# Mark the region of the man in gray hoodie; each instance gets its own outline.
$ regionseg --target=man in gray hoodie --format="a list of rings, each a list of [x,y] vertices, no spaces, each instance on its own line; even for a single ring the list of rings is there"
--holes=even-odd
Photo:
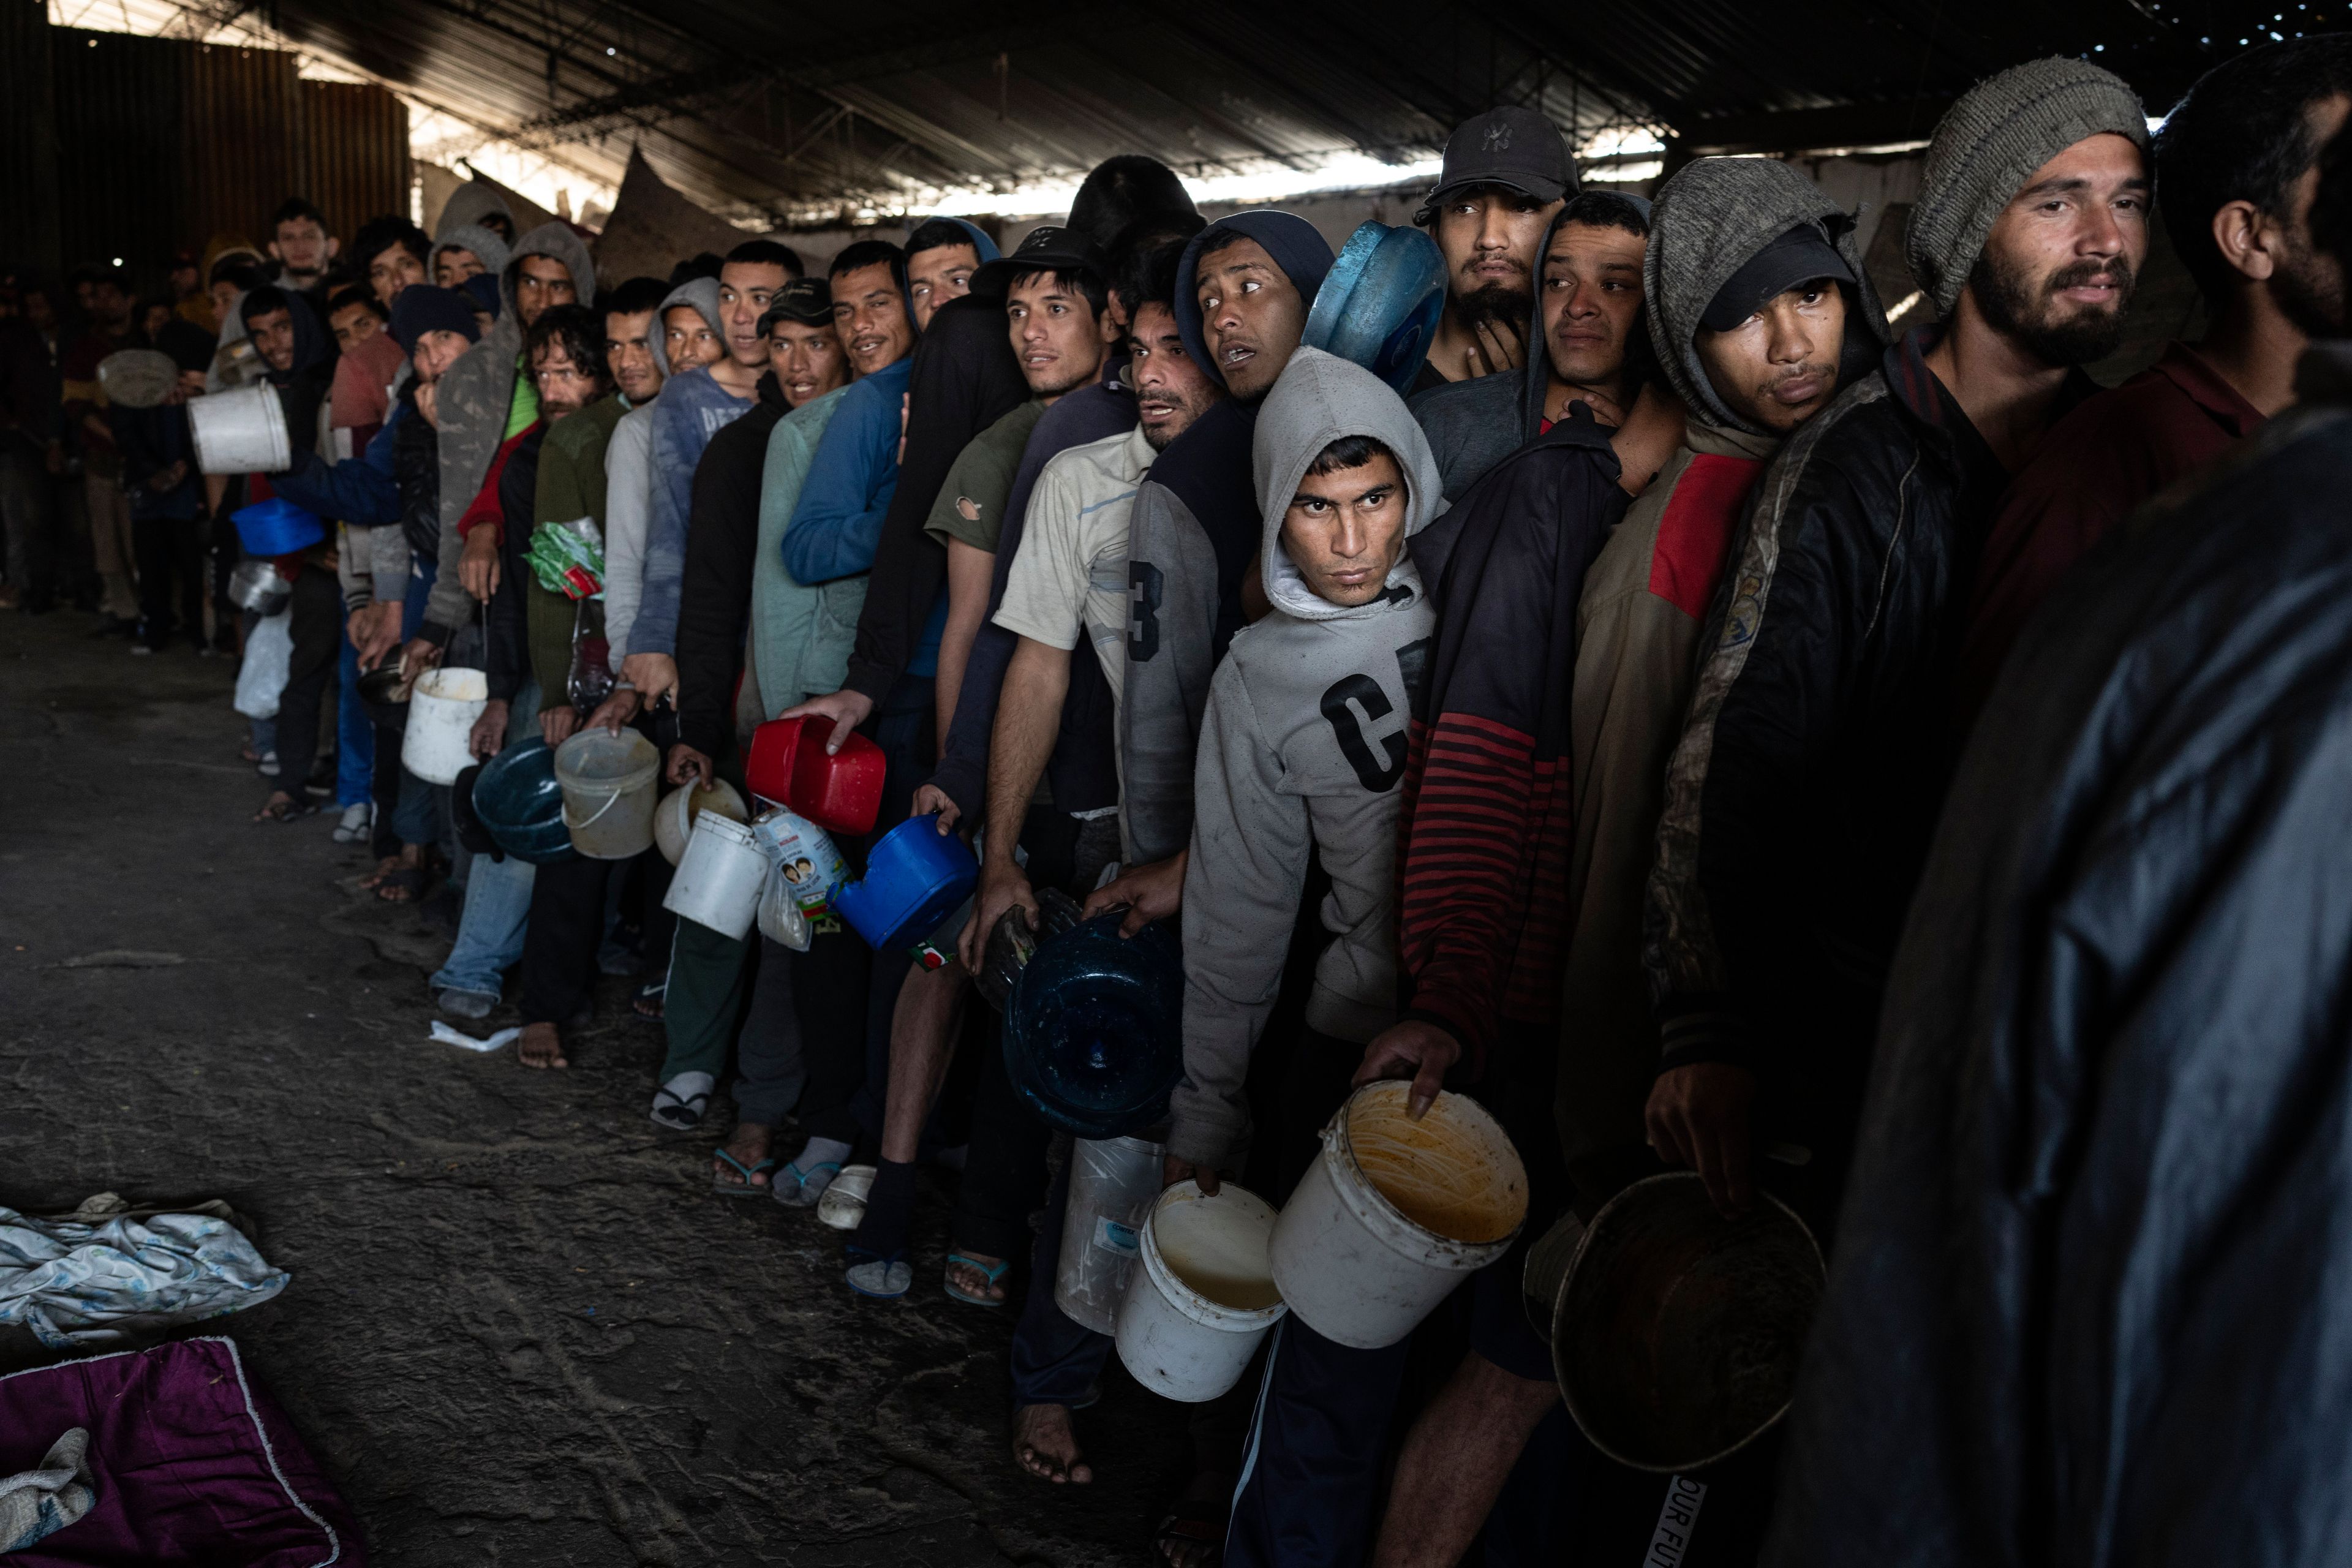
[[[1171,1098],[1169,1174],[1213,1190],[1238,1165],[1251,1130],[1244,1089],[1249,1061],[1278,992],[1313,854],[1318,854],[1333,882],[1318,913],[1331,939],[1316,963],[1306,1027],[1351,1051],[1393,1020],[1396,1008],[1395,864],[1408,720],[1436,622],[1406,542],[1445,507],[1425,437],[1394,393],[1367,371],[1318,351],[1299,349],[1265,399],[1253,435],[1253,469],[1264,527],[1258,561],[1270,613],[1236,634],[1211,684],[1196,765],[1193,830],[1182,898],[1186,974],[1184,1078]],[[1335,1345],[1293,1317],[1279,1325],[1224,1551],[1226,1564],[1298,1563],[1301,1542],[1316,1542],[1315,1562],[1360,1562],[1387,1422],[1402,1375],[1404,1346],[1368,1352]]]
[[[430,594],[419,640],[429,644],[435,660],[455,633],[476,619],[457,567],[465,545],[456,525],[477,495],[503,441],[536,418],[537,396],[529,376],[520,373],[522,334],[549,305],[590,301],[596,292],[593,265],[585,246],[567,225],[551,222],[520,237],[500,279],[501,311],[488,332],[444,377],[436,393],[440,482],[441,534],[438,574]]]

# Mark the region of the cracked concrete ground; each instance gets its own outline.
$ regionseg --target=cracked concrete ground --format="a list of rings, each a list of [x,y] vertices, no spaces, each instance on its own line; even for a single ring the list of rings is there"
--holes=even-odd
[[[935,1186],[918,1215],[917,1290],[898,1303],[856,1300],[841,1285],[838,1237],[806,1215],[708,1195],[709,1136],[667,1136],[645,1118],[659,1031],[627,1022],[614,982],[565,1073],[526,1073],[509,1050],[484,1058],[431,1043],[424,975],[446,945],[413,915],[361,896],[366,853],[330,842],[331,814],[287,826],[250,825],[265,786],[239,759],[230,663],[173,651],[133,659],[121,639],[88,640],[86,616],[0,616],[0,1205],[46,1213],[109,1189],[141,1204],[221,1196],[255,1220],[264,1254],[293,1277],[276,1301],[200,1330],[229,1334],[335,1477],[387,1568],[448,1565],[1148,1563],[1150,1527],[1186,1471],[1185,1415],[1111,1372],[1102,1403],[1078,1418],[1099,1479],[1091,1488],[1051,1488],[1021,1476],[1003,1446],[1007,1317],[950,1303],[940,1292],[945,1213]],[[0,1371],[48,1360],[21,1330],[0,1334]]]

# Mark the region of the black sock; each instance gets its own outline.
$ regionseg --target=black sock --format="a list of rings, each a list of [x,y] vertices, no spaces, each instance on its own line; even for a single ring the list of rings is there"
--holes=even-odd
[[[851,1239],[851,1245],[885,1257],[906,1247],[916,1189],[916,1164],[881,1160],[862,1220]]]

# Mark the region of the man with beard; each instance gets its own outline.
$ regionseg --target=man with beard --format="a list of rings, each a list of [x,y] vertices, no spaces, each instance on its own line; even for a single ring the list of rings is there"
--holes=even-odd
[[[1842,383],[1874,369],[1885,335],[1847,215],[1788,163],[1722,157],[1686,165],[1658,193],[1645,265],[1648,321],[1663,377],[1689,415],[1683,443],[1585,569],[1575,551],[1553,566],[1568,577],[1559,598],[1538,598],[1542,553],[1513,553],[1475,600],[1449,599],[1441,658],[1464,673],[1432,698],[1430,720],[1445,740],[1474,733],[1459,721],[1473,714],[1486,723],[1480,762],[1445,780],[1437,740],[1421,790],[1433,803],[1414,821],[1402,879],[1414,914],[1407,951],[1424,961],[1403,1037],[1433,1027],[1481,1044],[1488,1065],[1475,1089],[1512,1132],[1530,1172],[1529,1239],[1568,1202],[1587,1216],[1627,1182],[1645,1173],[1643,1112],[1658,1047],[1639,950],[1644,896],[1666,762],[1680,733],[1704,619],[1747,500],[1781,442],[1827,406]],[[1522,1447],[1546,1418],[1564,1422],[1547,1343],[1526,1329],[1517,1306],[1523,1258],[1515,1250],[1473,1281],[1472,1351],[1405,1439],[1373,1563],[1379,1568],[1457,1561],[1480,1529]],[[1625,1497],[1627,1522],[1646,1532],[1658,1518],[1660,1487],[1621,1472],[1579,1495]],[[1474,803],[1444,835],[1434,780]],[[1536,734],[1567,742],[1569,768],[1535,755]],[[1543,634],[1558,627],[1571,593],[1573,634],[1555,643]],[[1495,789],[1528,808],[1496,811],[1477,789]],[[1520,859],[1508,837],[1523,821],[1534,852]],[[1543,693],[1566,714],[1524,706],[1517,694]],[[1521,886],[1546,895],[1539,909],[1517,905]],[[1544,531],[1567,532],[1558,513],[1542,519]],[[1545,679],[1565,663],[1573,681]]]
[[[330,272],[341,244],[329,231],[323,214],[309,201],[299,196],[289,198],[274,215],[268,254],[278,263],[274,281],[287,292],[301,294],[318,317],[323,321],[333,281]]]
[[[2093,389],[2078,365],[2114,349],[2147,237],[2146,117],[2127,85],[2083,60],[2047,58],[2012,68],[1971,88],[1942,119],[1931,142],[1906,239],[1907,259],[1944,321],[1914,331],[1780,451],[1735,550],[1729,592],[1712,607],[1690,714],[1670,767],[1646,921],[1644,955],[1662,1025],[1661,1070],[1645,1114],[1652,1143],[1669,1162],[1696,1167],[1720,1208],[1742,1213],[1752,1200],[1751,1149],[1782,1143],[1809,1150],[1821,1223],[1843,1176],[1890,958],[1951,768],[1951,681],[1976,548],[2012,471],[2032,455],[2054,420]]]
[[[1474,117],[1456,128],[1448,140],[1439,182],[1414,216],[1415,224],[1431,231],[1445,260],[1448,301],[1412,392],[1516,370],[1523,363],[1533,310],[1538,244],[1565,200],[1578,194],[1575,169],[1558,130],[1538,110],[1506,105]]]
[[[2345,832],[2344,782],[2352,773],[2351,383],[2343,342],[2319,342],[2298,367],[2299,401],[2203,476],[2158,498],[2061,586],[2018,641],[1967,750],[1896,960],[1842,1235],[1786,1421],[1787,1460],[1766,1563],[1776,1568],[1948,1564],[2224,1563],[2318,1568],[2343,1561],[2352,1448],[2352,1342],[2344,1334],[2352,1084],[2345,1070],[2345,976],[2352,972],[2352,836]],[[2342,264],[2352,238],[2344,137],[2326,155],[2311,233]]]
[[[536,731],[550,746],[558,746],[578,729],[579,713],[569,692],[577,606],[572,599],[540,582],[528,558],[530,540],[537,527],[601,522],[604,490],[604,447],[623,410],[609,394],[603,317],[583,304],[563,304],[543,310],[524,337],[524,352],[539,395],[537,420],[502,449],[488,481],[461,521],[469,580],[482,558],[488,559],[488,650],[485,662],[490,698],[473,736],[475,752],[486,758],[509,743],[509,704],[528,683],[538,690]],[[586,1015],[592,1002],[612,861],[576,856],[534,868],[522,953],[520,1063],[528,1068],[567,1068],[559,1028]]]
[[[2167,118],[2157,142],[2157,186],[2168,236],[2206,300],[2210,326],[2199,344],[2170,343],[2158,363],[2118,388],[2091,398],[2054,427],[2041,454],[2019,474],[1992,527],[1972,598],[1958,692],[1962,721],[1974,714],[2029,615],[2074,563],[2147,497],[2209,463],[2293,401],[2294,364],[2313,339],[2339,335],[2345,324],[2341,265],[2313,246],[2307,220],[2319,175],[2318,159],[2352,107],[2352,37],[2321,34],[2251,49],[2206,74]]]

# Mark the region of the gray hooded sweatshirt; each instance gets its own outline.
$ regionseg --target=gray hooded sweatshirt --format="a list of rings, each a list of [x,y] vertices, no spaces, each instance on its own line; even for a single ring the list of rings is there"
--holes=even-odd
[[[484,270],[495,275],[503,273],[511,257],[508,244],[494,232],[478,225],[469,224],[446,227],[431,245],[427,263],[428,279],[436,276],[438,258],[443,251],[455,248],[469,251],[481,262]]]
[[[509,266],[500,273],[501,310],[491,329],[445,374],[437,392],[440,536],[439,574],[429,595],[425,620],[446,637],[475,619],[475,605],[458,580],[464,544],[456,526],[478,492],[505,435],[518,374],[523,331],[517,308],[514,263],[531,256],[548,256],[567,266],[581,302],[595,298],[594,269],[585,245],[569,226],[559,222],[540,226],[518,239]]]
[[[1704,312],[1724,285],[1767,245],[1802,223],[1818,225],[1858,280],[1864,278],[1851,219],[1812,182],[1787,164],[1766,159],[1712,158],[1687,164],[1658,193],[1643,265],[1650,331],[1663,374],[1686,411],[1685,440],[1616,527],[1588,574],[1580,598],[1570,729],[1576,812],[1568,896],[1570,916],[1555,1109],[1572,1178],[1595,1201],[1613,1191],[1612,1152],[1643,1145],[1643,1113],[1655,1072],[1659,1037],[1641,956],[1646,880],[1654,861],[1667,769],[1691,700],[1703,625],[1748,498],[1783,439],[1734,413],[1716,392],[1695,347]],[[1847,287],[1842,381],[1864,374],[1879,361],[1885,331],[1873,291],[1864,281]]]
[[[478,225],[485,215],[495,213],[504,218],[511,227],[520,227],[509,205],[494,189],[478,180],[468,180],[453,190],[436,217],[435,236],[436,241],[448,238],[454,231],[463,226]]]
[[[1251,1054],[1276,999],[1313,852],[1333,879],[1318,916],[1333,938],[1318,960],[1305,1017],[1309,1026],[1345,1040],[1366,1042],[1397,1017],[1399,978],[1394,886],[1409,718],[1436,621],[1410,554],[1402,554],[1378,599],[1346,608],[1314,595],[1281,544],[1282,521],[1307,468],[1328,444],[1345,436],[1368,436],[1386,445],[1404,472],[1408,538],[1444,510],[1436,465],[1423,433],[1395,393],[1368,372],[1320,351],[1299,349],[1265,401],[1254,432],[1254,476],[1264,523],[1261,570],[1273,613],[1236,634],[1211,684],[1195,773],[1193,829],[1182,907],[1186,976],[1184,1077],[1171,1098],[1171,1152],[1193,1163],[1230,1167],[1251,1131],[1244,1087]]]
[[[619,660],[626,657],[628,637],[643,596],[645,553],[651,509],[653,399],[624,415],[608,443],[606,454],[608,489],[605,536],[605,621],[610,654],[617,671]],[[665,319],[671,307],[692,305],[717,334],[723,331],[719,320],[719,284],[715,279],[695,279],[675,287],[656,310],[650,340],[651,352],[666,384],[672,372],[666,350]]]

